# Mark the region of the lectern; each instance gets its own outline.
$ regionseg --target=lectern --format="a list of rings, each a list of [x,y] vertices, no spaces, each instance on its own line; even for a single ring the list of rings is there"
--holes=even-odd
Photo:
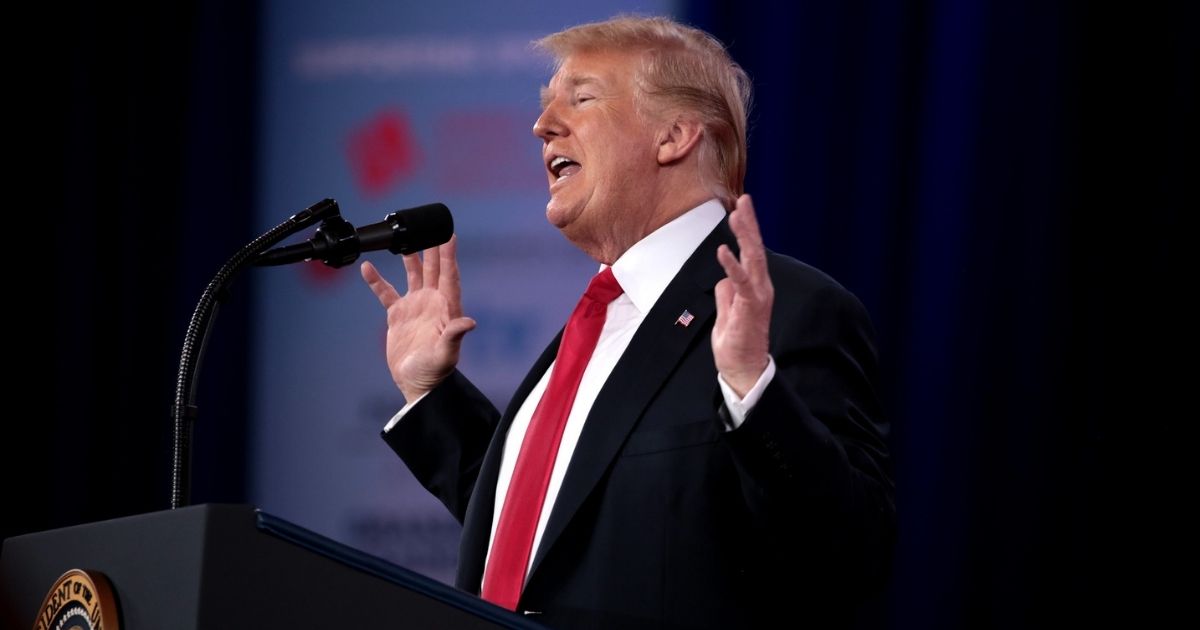
[[[524,628],[544,630],[544,626],[431,579],[332,540],[250,506],[206,504],[13,537],[4,541],[0,557],[0,626],[13,629],[32,628],[44,599],[59,577],[71,568],[103,573],[111,585],[122,630],[164,629],[379,628],[430,628],[463,629]]]

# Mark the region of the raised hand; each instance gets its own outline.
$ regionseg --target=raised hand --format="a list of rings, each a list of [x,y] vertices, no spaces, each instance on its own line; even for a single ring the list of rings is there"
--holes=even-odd
[[[394,382],[408,401],[412,401],[438,385],[456,367],[463,337],[477,325],[475,321],[462,315],[460,282],[456,258],[456,237],[452,237],[448,243],[422,251],[423,259],[416,254],[403,256],[403,261],[407,276],[407,292],[402,297],[369,261],[360,266],[362,277],[387,311],[386,359]]]
[[[715,286],[717,317],[712,334],[712,346],[716,366],[722,377],[738,395],[743,397],[754,385],[769,363],[768,338],[773,300],[773,286],[768,274],[765,251],[750,195],[743,194],[737,201],[735,210],[730,214],[729,225],[736,237],[740,253],[740,261],[725,244],[718,247],[717,256],[727,276]]]

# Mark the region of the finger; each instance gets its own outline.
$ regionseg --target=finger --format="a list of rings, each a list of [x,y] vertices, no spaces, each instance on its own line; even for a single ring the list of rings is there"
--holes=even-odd
[[[761,233],[752,199],[749,194],[743,194],[738,199],[736,203],[735,210],[739,215],[744,226],[747,236],[753,235],[761,244]]]
[[[422,288],[422,272],[423,266],[419,256],[416,253],[402,256],[403,263],[407,274],[408,292],[412,292]]]
[[[441,259],[438,245],[422,251],[422,256],[424,269],[423,278],[423,286],[429,287],[436,290],[439,286],[438,281]]]
[[[451,317],[460,317],[462,312],[461,301],[461,286],[456,258],[457,240],[456,235],[452,235],[451,239],[441,247],[439,253],[441,268],[439,279],[438,289],[446,298],[449,304]]]
[[[730,226],[736,237],[743,256],[747,253],[757,256],[763,255],[763,243],[760,229],[752,202],[749,195],[742,195],[738,200],[736,208],[730,217]]]
[[[388,308],[393,303],[399,299],[400,297],[392,284],[387,281],[369,261],[364,261],[360,267],[360,272],[364,280],[380,302],[384,308]]]
[[[738,292],[747,292],[751,289],[749,276],[727,245],[722,244],[718,249],[717,254],[718,260],[724,269],[728,278],[732,283],[732,288]]]
[[[735,210],[730,217],[730,226],[736,237],[740,252],[740,260],[745,270],[755,282],[761,282],[767,278],[767,271],[765,251],[760,230],[755,213],[752,201],[747,193],[738,198]]]

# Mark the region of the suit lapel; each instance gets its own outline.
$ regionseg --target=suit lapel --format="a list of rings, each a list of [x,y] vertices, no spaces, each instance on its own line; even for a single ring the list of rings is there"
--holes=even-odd
[[[603,476],[646,407],[699,335],[711,333],[708,325],[715,314],[714,285],[725,275],[716,258],[716,248],[723,243],[736,247],[732,234],[724,219],[699,246],[665,290],[642,323],[594,402],[561,487],[531,568],[531,581],[541,562],[561,535],[572,518]],[[675,322],[685,310],[695,316],[689,325],[680,325]]]
[[[457,580],[459,588],[475,593],[479,593],[491,533],[497,482],[507,433],[516,414],[527,397],[556,357],[562,333],[561,328],[558,334],[541,354],[514,394],[492,437],[469,501],[467,514],[464,522]]]

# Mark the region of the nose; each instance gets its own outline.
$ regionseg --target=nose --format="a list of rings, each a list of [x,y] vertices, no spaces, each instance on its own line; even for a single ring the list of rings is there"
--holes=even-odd
[[[565,136],[569,133],[566,126],[561,118],[557,113],[557,107],[552,103],[544,108],[541,114],[534,123],[532,130],[532,134],[546,142],[548,142],[555,137]]]

